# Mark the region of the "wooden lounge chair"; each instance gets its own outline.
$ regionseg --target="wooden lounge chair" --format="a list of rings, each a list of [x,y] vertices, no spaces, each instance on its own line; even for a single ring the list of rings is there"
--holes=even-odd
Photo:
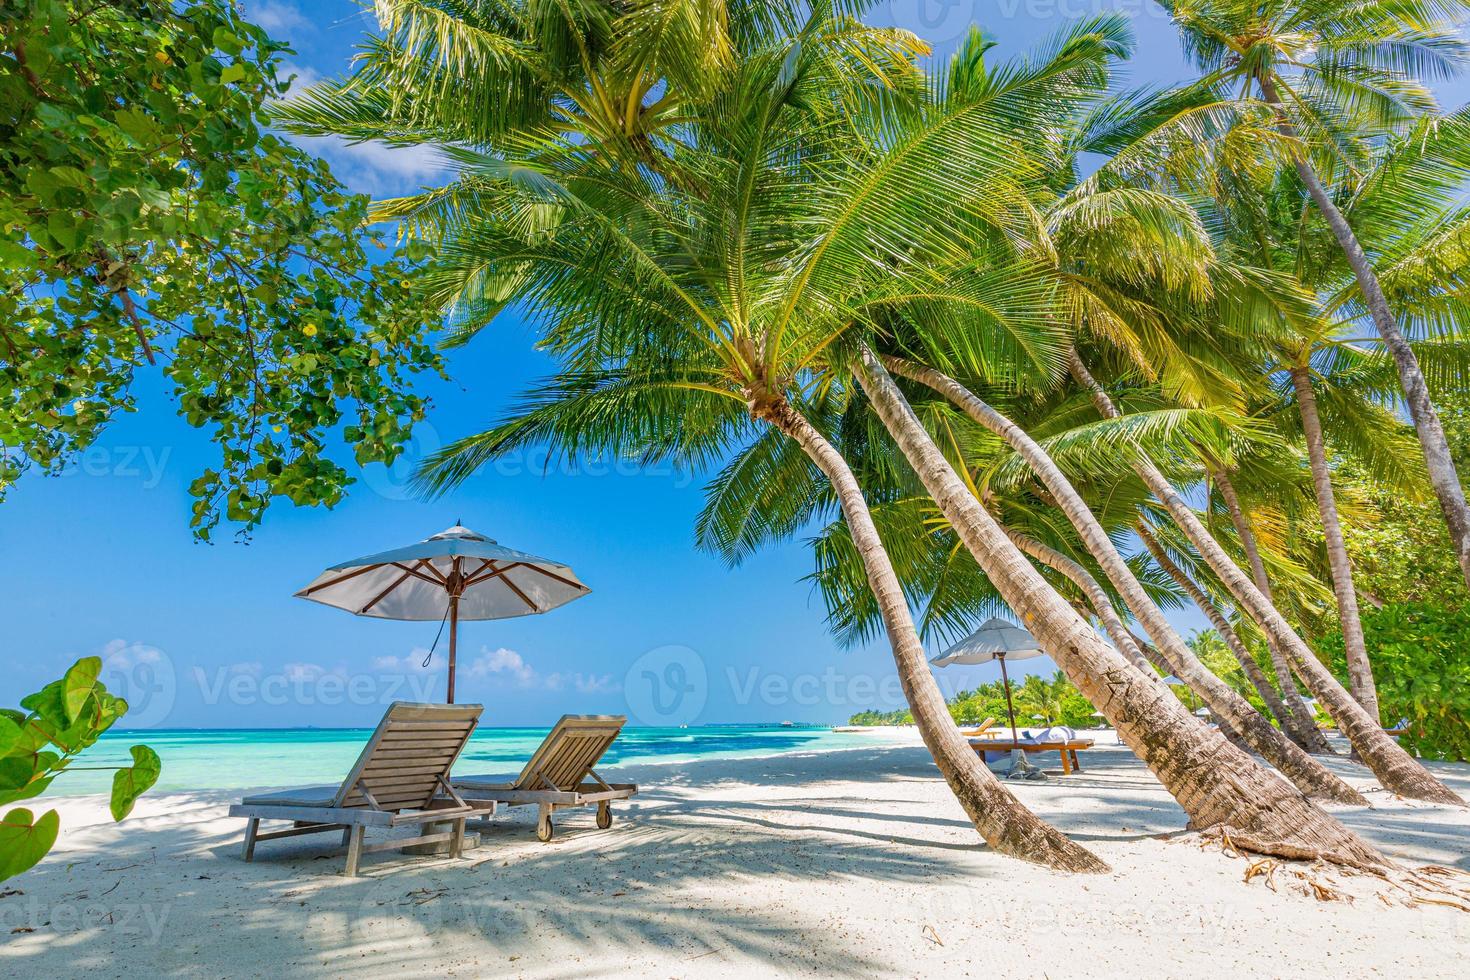
[[[1041,752],[1055,751],[1060,753],[1063,774],[1067,775],[1075,771],[1082,771],[1077,752],[1091,748],[1094,744],[1094,739],[1075,739],[1044,741],[1015,741],[1008,739],[992,739],[980,738],[970,740],[971,746],[982,755],[988,752],[1007,752],[1018,749],[1029,754]]]
[[[228,815],[248,819],[243,846],[243,860],[252,861],[256,842],[341,829],[342,843],[348,847],[345,875],[356,876],[362,854],[448,841],[452,857],[461,856],[465,821],[477,811],[454,791],[448,779],[453,765],[473,731],[482,711],[481,705],[447,705],[395,702],[390,706],[342,784],[315,786],[250,797],[231,807]],[[450,822],[451,830],[367,845],[363,844],[366,829]],[[290,828],[260,833],[260,820],[292,821]]]
[[[1001,737],[1003,733],[999,732],[992,732],[991,730],[996,723],[996,719],[992,716],[987,718],[974,728],[966,730],[962,730],[961,734],[969,738],[978,738],[982,737],[989,738]]]
[[[539,808],[537,835],[543,843],[551,840],[554,830],[552,816],[555,810],[596,804],[596,824],[606,830],[612,823],[610,802],[632,797],[639,790],[635,784],[615,784],[604,781],[593,769],[618,736],[626,722],[625,716],[564,715],[555,725],[514,780],[488,776],[454,778],[451,785],[469,802],[514,806],[536,804]]]

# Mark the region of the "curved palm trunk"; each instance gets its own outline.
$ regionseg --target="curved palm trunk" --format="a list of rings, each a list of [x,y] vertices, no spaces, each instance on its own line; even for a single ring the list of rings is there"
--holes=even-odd
[[[1001,525],[1006,535],[1022,552],[1063,575],[1075,584],[1087,598],[1089,606],[1114,644],[1140,671],[1150,676],[1156,676],[1156,668],[1132,633],[1121,620],[1112,604],[1111,599],[1101,585],[1083,566],[1065,555],[1009,527]]]
[[[956,727],[930,670],[898,579],[877,532],[859,484],[841,454],[801,415],[784,402],[774,401],[752,411],[798,443],[831,482],[883,616],[903,690],[925,744],[949,786],[983,838],[999,852],[1062,870],[1099,873],[1109,869],[1100,859],[1047,824],[1020,803],[981,762],[977,754]]]
[[[1336,206],[1308,159],[1303,155],[1295,159],[1295,169],[1346,256],[1376,328],[1394,360],[1409,412],[1421,443],[1431,484],[1438,498],[1465,581],[1470,586],[1470,511],[1440,419],[1429,395],[1427,385],[1413,349],[1401,333],[1370,262],[1349,223]],[[1281,103],[1273,79],[1263,75],[1257,79],[1266,102],[1280,109]],[[1282,114],[1277,129],[1292,140],[1298,139],[1295,128]]]
[[[1206,461],[1207,472],[1220,491],[1246,557],[1253,581],[1261,592],[1274,603],[1274,598],[1254,529],[1242,505],[1232,480],[1223,467],[1217,467]]]
[[[1259,695],[1290,737],[1300,746],[1305,749],[1309,743],[1303,732],[1295,730],[1296,720],[1221,611],[1214,604],[1199,586],[1169,557],[1151,531],[1140,520],[1134,530],[1161,568],[1181,587],[1199,609],[1203,611],[1239,663]]]
[[[1372,668],[1366,648],[1354,584],[1352,566],[1343,536],[1327,461],[1324,437],[1309,368],[1295,365],[1290,371],[1297,398],[1321,522],[1344,643],[1350,691],[1370,717],[1381,720]]]
[[[1360,756],[1386,789],[1411,798],[1460,805],[1466,804],[1387,735],[1375,719],[1370,718],[1330,672],[1208,532],[1190,506],[1152,463],[1140,457],[1132,466],[1229,591],[1268,637],[1281,644],[1298,674],[1327,709]],[[1069,367],[1075,380],[1091,393],[1095,406],[1104,417],[1113,418],[1119,414],[1107,393],[1085,368],[1074,347],[1068,354]]]
[[[1365,806],[1367,802],[1358,792],[1311,757],[1212,672],[1193,653],[1135,577],[1090,508],[1055,462],[1023,429],[954,380],[928,367],[900,361],[895,369],[941,393],[962,408],[972,418],[1000,436],[1021,455],[1046,486],[1095,559],[1153,640],[1171,671],[1199,695],[1219,719],[1230,724],[1233,730],[1304,792],[1339,802]]]
[[[1268,637],[1266,645],[1280,686],[1281,699],[1292,719],[1291,726],[1307,751],[1322,754],[1335,754],[1296,685],[1287,655],[1282,646]],[[1274,604],[1274,599],[1251,521],[1241,504],[1232,480],[1224,469],[1210,468],[1209,472],[1220,491],[1247,558],[1254,583],[1265,597]]]
[[[1175,697],[1137,669],[1095,633],[1039,575],[965,486],[933,441],[887,372],[870,352],[864,351],[857,377],[874,408],[933,499],[1004,599],[1082,693],[1108,718],[1123,739],[1183,807],[1195,828],[1229,827],[1232,838],[1256,852],[1295,857],[1313,855],[1349,865],[1382,865],[1386,860],[1301,793],[1194,718]]]

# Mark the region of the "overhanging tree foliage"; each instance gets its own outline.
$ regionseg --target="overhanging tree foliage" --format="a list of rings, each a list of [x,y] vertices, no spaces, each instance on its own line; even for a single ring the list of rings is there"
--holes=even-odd
[[[322,162],[268,131],[266,109],[288,86],[279,72],[283,46],[246,21],[228,0],[198,0],[182,4],[136,0],[9,0],[0,6],[0,454],[0,494],[27,469],[55,473],[95,440],[111,418],[138,408],[133,389],[141,371],[161,371],[183,418],[219,444],[219,461],[193,480],[193,528],[205,539],[222,518],[250,529],[277,496],[302,505],[335,504],[351,479],[332,451],[340,442],[359,463],[392,461],[425,411],[425,400],[408,386],[414,375],[439,366],[425,333],[436,317],[411,287],[417,265],[403,258],[373,259],[378,247],[361,232],[367,201],[344,190]]]

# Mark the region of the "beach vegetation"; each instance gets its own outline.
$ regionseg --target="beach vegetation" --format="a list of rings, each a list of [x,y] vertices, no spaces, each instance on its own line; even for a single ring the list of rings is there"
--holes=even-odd
[[[223,0],[158,3],[129,0],[32,0],[0,7],[0,344],[0,494],[28,469],[55,475],[75,463],[113,419],[138,409],[137,386],[164,388],[186,425],[206,431],[218,458],[189,483],[194,534],[207,539],[222,519],[247,532],[276,498],[304,506],[336,504],[352,480],[338,453],[361,465],[395,460],[427,406],[411,381],[440,364],[427,336],[438,315],[411,286],[417,265],[408,250],[385,256],[378,236],[363,229],[368,200],[345,190],[325,164],[270,130],[269,107],[290,88],[281,63],[288,48],[242,17],[239,5]]]
[[[38,814],[27,803],[42,796],[72,766],[77,757],[128,712],[126,701],[109,693],[99,679],[102,666],[100,658],[87,657],[77,660],[63,676],[22,699],[18,709],[0,708],[0,825],[0,881],[19,874],[36,864],[53,847],[60,830],[60,815],[54,808]],[[130,814],[137,799],[157,782],[162,764],[155,750],[140,744],[130,747],[132,765],[115,768],[109,807],[114,820],[120,821]]]

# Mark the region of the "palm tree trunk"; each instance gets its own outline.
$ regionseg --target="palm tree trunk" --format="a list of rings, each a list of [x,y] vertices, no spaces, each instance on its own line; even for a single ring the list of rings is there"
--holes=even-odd
[[[1243,609],[1266,634],[1284,647],[1293,667],[1333,717],[1360,757],[1372,770],[1385,788],[1410,798],[1461,805],[1466,804],[1385,733],[1376,719],[1370,718],[1277,611],[1206,530],[1191,507],[1152,463],[1140,456],[1132,466]],[[1105,390],[1089,373],[1074,348],[1068,352],[1069,368],[1075,380],[1091,393],[1094,404],[1105,418],[1115,418],[1119,414]]]
[[[1208,670],[1178,634],[1160,608],[1144,590],[1085,501],[1047,453],[1024,430],[954,380],[928,367],[897,361],[896,369],[954,401],[973,419],[995,432],[1017,451],[1040,478],[1096,560],[1150,636],[1173,673],[1197,692],[1218,718],[1228,722],[1241,737],[1304,792],[1339,802],[1365,806],[1367,802],[1356,790],[1312,758],[1251,706],[1248,701]]]
[[[1194,828],[1230,827],[1231,837],[1255,852],[1299,857],[1314,854],[1338,863],[1375,866],[1386,860],[1301,793],[1197,720],[1161,685],[1138,670],[1079,617],[1018,551],[948,463],[877,358],[865,349],[856,375],[875,410],[943,514],[1011,608],[1088,700],[1098,708],[1186,811]]]
[[[1350,690],[1370,717],[1381,720],[1372,669],[1366,648],[1354,584],[1351,560],[1348,554],[1338,514],[1326,456],[1325,441],[1309,367],[1296,365],[1290,371],[1298,402],[1333,585],[1344,642]]]
[[[1253,526],[1242,505],[1232,479],[1223,467],[1218,467],[1206,461],[1206,469],[1220,491],[1246,557],[1253,581],[1261,592],[1274,603],[1274,598]]]
[[[1335,204],[1307,157],[1300,154],[1295,161],[1296,171],[1348,259],[1374,324],[1395,362],[1407,406],[1423,450],[1430,481],[1441,506],[1464,580],[1470,586],[1470,511],[1440,419],[1428,393],[1427,384],[1412,348],[1400,331],[1371,264],[1349,223]],[[1281,102],[1273,79],[1267,75],[1257,77],[1265,100],[1280,111]],[[1296,129],[1282,113],[1277,128],[1290,139],[1297,140]]]
[[[1315,721],[1314,714],[1306,704],[1294,680],[1288,657],[1282,646],[1268,637],[1266,644],[1277,677],[1282,699],[1293,720],[1292,724],[1297,733],[1309,740],[1302,746],[1308,751],[1321,754],[1336,754]],[[1255,585],[1274,606],[1274,599],[1252,524],[1240,501],[1232,480],[1224,469],[1211,467],[1207,464],[1210,474],[1220,491],[1246,555]]]
[[[1060,573],[1074,583],[1085,594],[1089,606],[1114,644],[1145,675],[1156,676],[1156,669],[1112,605],[1111,599],[1101,585],[1083,566],[1065,555],[1009,527],[1001,525],[1008,538],[1025,554]]]
[[[903,689],[920,733],[942,774],[982,837],[999,852],[1061,870],[1098,873],[1110,870],[1103,861],[1044,822],[1020,803],[981,762],[976,752],[958,730],[931,673],[896,574],[884,548],[857,480],[841,454],[798,412],[782,400],[771,400],[751,410],[798,443],[827,478],[839,499],[845,519],[882,613]]]
[[[1222,612],[1193,580],[1169,556],[1145,524],[1140,520],[1134,530],[1161,568],[1180,586],[1200,610],[1205,614],[1237,660],[1267,707],[1281,724],[1283,730],[1301,747],[1309,751],[1310,737],[1298,729],[1296,717],[1291,713]],[[1313,728],[1319,738],[1322,734]]]

